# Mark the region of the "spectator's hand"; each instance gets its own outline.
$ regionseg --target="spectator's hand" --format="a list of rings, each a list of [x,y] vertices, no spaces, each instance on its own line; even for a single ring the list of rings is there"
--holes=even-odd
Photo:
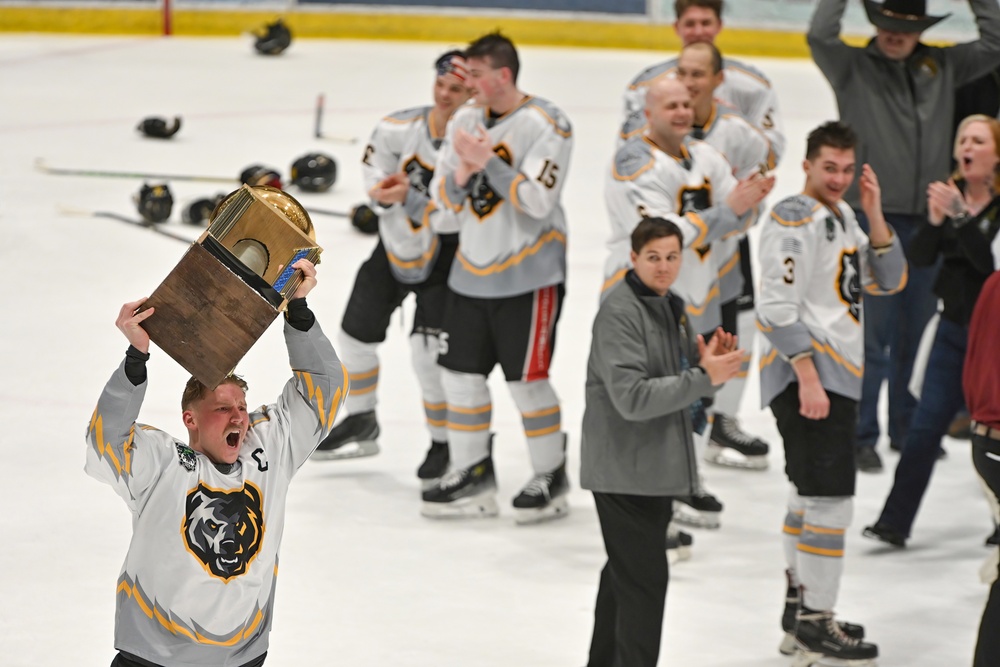
[[[775,177],[755,173],[747,178],[739,181],[726,198],[726,203],[737,216],[741,216],[749,210],[759,204],[771,191],[775,183]]]
[[[480,125],[476,127],[475,132],[470,133],[460,128],[456,130],[454,140],[454,148],[456,153],[465,165],[473,172],[482,171],[490,159],[495,155],[486,129]]]
[[[825,419],[829,416],[830,404],[829,398],[819,379],[818,374],[814,378],[799,381],[799,389],[800,415],[808,419],[817,420]]]
[[[940,226],[946,217],[958,218],[967,211],[967,205],[961,192],[952,179],[947,182],[933,182],[928,185],[928,221],[935,226]]]
[[[737,337],[723,331],[719,327],[708,344],[705,343],[703,336],[699,335],[697,339],[700,360],[699,364],[706,372],[713,386],[720,386],[740,373],[744,352],[737,347]]]
[[[316,286],[317,282],[315,265],[308,260],[303,258],[295,262],[292,267],[302,272],[302,278],[291,299],[304,298]]]
[[[861,205],[863,210],[869,219],[881,215],[882,210],[881,199],[881,191],[877,176],[872,168],[867,163],[862,166],[862,172],[859,180],[860,196]]]
[[[391,174],[382,180],[369,191],[369,197],[374,201],[383,205],[400,204],[404,202],[410,186],[410,182],[408,176],[403,172]]]
[[[150,340],[148,333],[139,325],[154,313],[155,308],[149,308],[142,312],[138,312],[139,307],[146,301],[147,296],[137,300],[123,305],[116,320],[116,325],[122,332],[128,340],[130,344],[144,354],[148,353]]]

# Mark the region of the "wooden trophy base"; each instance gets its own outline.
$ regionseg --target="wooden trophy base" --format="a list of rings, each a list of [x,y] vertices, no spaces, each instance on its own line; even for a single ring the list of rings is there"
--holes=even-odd
[[[231,373],[241,359],[279,314],[278,309],[226,267],[200,244],[194,244],[160,286],[156,289],[143,306],[155,308],[156,312],[141,324],[154,342],[208,388],[214,389]]]

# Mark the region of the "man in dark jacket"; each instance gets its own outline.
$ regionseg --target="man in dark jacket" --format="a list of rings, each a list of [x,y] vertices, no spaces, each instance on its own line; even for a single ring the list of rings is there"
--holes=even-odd
[[[857,163],[868,163],[882,179],[884,214],[905,248],[926,213],[926,189],[930,182],[947,180],[956,89],[1000,66],[1000,9],[996,0],[969,0],[980,31],[981,39],[941,49],[920,43],[921,33],[945,17],[927,15],[925,0],[886,0],[883,4],[865,0],[866,11],[878,34],[864,47],[851,47],[840,39],[841,20],[848,0],[820,0],[809,27],[808,42],[814,59],[836,94],[841,119],[858,134]],[[932,290],[936,267],[911,270],[906,288],[896,295],[876,297],[868,304],[865,334],[865,365],[858,431],[858,469],[877,472],[883,467],[874,447],[879,437],[878,398],[882,382],[889,379],[889,440],[902,444],[916,403],[907,389],[920,336],[937,305]],[[844,198],[856,212],[864,230],[868,220],[861,214],[857,176]]]
[[[586,405],[583,424],[581,486],[593,491],[608,559],[601,575],[588,667],[655,667],[659,651],[668,574],[665,533],[672,514],[672,497],[691,495],[698,484],[692,432],[705,430],[706,419],[701,400],[712,395],[739,372],[742,361],[735,336],[717,329],[707,346],[701,337],[694,339],[681,299],[669,291],[681,267],[682,233],[677,225],[661,218],[642,219],[631,235],[633,270],[605,297],[594,323],[586,386]]]

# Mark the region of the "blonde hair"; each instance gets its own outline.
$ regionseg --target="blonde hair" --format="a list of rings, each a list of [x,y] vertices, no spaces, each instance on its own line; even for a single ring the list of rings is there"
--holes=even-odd
[[[982,114],[974,114],[966,117],[961,121],[956,131],[953,149],[953,157],[956,157],[959,149],[959,142],[963,131],[970,125],[975,122],[980,122],[986,124],[994,141],[994,153],[1000,159],[1000,122],[995,118]],[[1000,192],[1000,162],[998,162],[998,166],[995,172],[993,184],[993,188],[995,192]],[[960,172],[957,166],[952,178],[960,178]]]
[[[184,389],[181,402],[182,410],[188,410],[192,404],[202,399],[205,395],[214,390],[209,388],[194,377],[191,377],[187,383]],[[244,391],[244,395],[248,390],[248,386],[243,378],[235,374],[230,374],[221,381],[220,386],[224,384],[232,384],[237,386]]]

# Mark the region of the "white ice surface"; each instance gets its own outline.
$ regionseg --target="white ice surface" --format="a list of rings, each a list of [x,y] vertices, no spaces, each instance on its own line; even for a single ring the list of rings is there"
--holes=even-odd
[[[0,416],[7,429],[0,442],[0,665],[108,665],[113,654],[114,585],[130,536],[130,516],[112,490],[83,474],[84,432],[98,394],[127,346],[113,323],[121,303],[152,292],[185,250],[175,241],[111,220],[60,214],[60,206],[131,214],[140,180],[47,176],[32,167],[40,156],[55,166],[235,176],[248,164],[265,163],[287,175],[292,159],[314,149],[334,154],[340,166],[333,192],[300,196],[305,205],[345,211],[363,197],[358,166],[365,139],[380,114],[429,102],[433,61],[443,44],[299,40],[280,58],[253,55],[249,40],[23,36],[6,34],[0,42],[0,260],[8,285],[0,297]],[[603,549],[591,496],[574,489],[570,518],[550,525],[515,528],[509,501],[530,474],[519,418],[501,381],[492,378],[501,518],[477,523],[435,523],[419,517],[416,468],[428,444],[405,340],[413,305],[408,302],[382,349],[381,456],[352,462],[306,464],[290,493],[269,665],[542,666],[585,665]],[[949,459],[939,464],[907,551],[889,551],[859,537],[860,528],[877,518],[897,456],[885,452],[886,473],[860,476],[839,607],[842,617],[865,624],[885,667],[946,667],[969,664],[986,589],[976,578],[991,522],[964,442],[946,441]],[[668,596],[661,664],[684,667],[779,666],[789,662],[776,652],[784,590],[780,534],[786,491],[781,449],[771,414],[758,408],[754,374],[740,414],[747,429],[772,441],[771,470],[761,473],[704,467],[709,487],[727,504],[721,531],[696,533],[694,558],[674,568]],[[552,373],[570,440],[570,470],[576,480],[585,368],[608,227],[601,195],[626,80],[664,55],[652,52],[523,48],[521,87],[563,107],[574,124],[576,143],[564,197],[570,226],[568,291]],[[805,133],[836,114],[831,91],[810,61],[759,61],[781,96],[789,147],[772,200],[800,190]],[[339,218],[314,216],[324,254],[311,304],[328,333],[335,334],[357,267],[375,244]],[[142,420],[183,436],[178,404],[185,373],[164,354],[154,351]],[[287,364],[279,327],[272,327],[241,364],[254,405],[272,400],[287,376]],[[133,128],[144,116],[182,114],[185,126],[172,141],[145,140]],[[197,235],[178,221],[181,204],[236,186],[174,181],[175,211],[169,229]],[[325,132],[360,139],[355,145],[312,139],[314,102],[326,93]]]

